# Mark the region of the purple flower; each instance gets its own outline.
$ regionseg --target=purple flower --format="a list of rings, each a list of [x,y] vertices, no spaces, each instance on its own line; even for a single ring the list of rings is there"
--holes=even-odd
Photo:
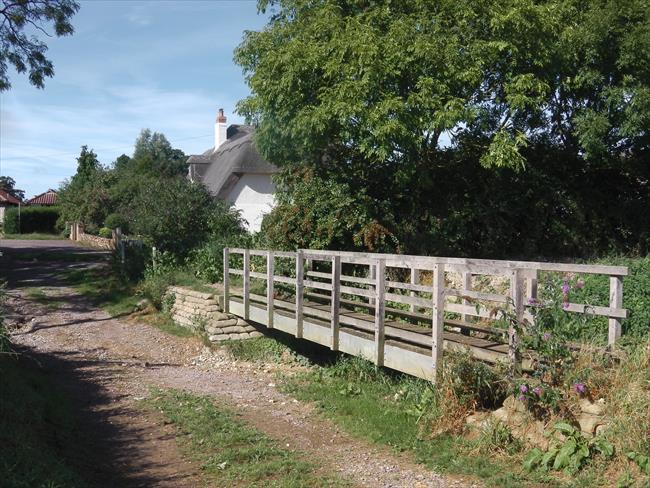
[[[538,303],[537,299],[532,297],[528,299],[528,304],[530,305],[534,305]]]
[[[567,301],[566,301],[562,303],[562,307],[565,311],[566,310],[570,307],[570,303]]]
[[[584,287],[585,285],[585,281],[581,279],[580,279],[578,280],[577,280],[574,286],[576,289],[580,289]]]
[[[565,281],[562,286],[562,292],[565,296],[566,295],[568,294],[570,290],[570,286],[568,282],[566,281]]]
[[[542,337],[544,341],[548,341],[552,338],[552,334],[549,332],[545,332]]]
[[[524,384],[523,384],[519,386],[519,391],[523,394],[528,392],[528,386]]]
[[[586,386],[584,383],[578,382],[574,384],[574,388],[575,392],[581,395],[585,393],[586,393]]]
[[[538,395],[536,396],[541,396],[542,392],[542,388],[538,386],[532,390],[534,394]]]
[[[519,395],[518,400],[522,402],[524,402],[526,399],[527,398],[523,395]]]

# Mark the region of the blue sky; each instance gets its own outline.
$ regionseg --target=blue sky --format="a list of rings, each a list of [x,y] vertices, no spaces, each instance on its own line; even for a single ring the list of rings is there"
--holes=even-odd
[[[218,107],[223,107],[230,123],[243,121],[234,112],[236,102],[249,93],[241,70],[232,60],[234,48],[240,43],[245,30],[260,30],[266,22],[265,16],[258,15],[255,1],[93,1],[81,1],[81,10],[74,18],[75,34],[69,37],[47,39],[48,57],[54,62],[55,76],[47,80],[44,91],[31,86],[24,75],[11,74],[12,89],[0,94],[0,173],[15,178],[18,188],[24,189],[28,197],[59,186],[60,182],[74,174],[80,147],[85,144],[94,149],[103,164],[109,164],[122,153],[131,154],[135,139],[143,127],[165,134],[172,144],[189,154],[201,152],[213,145],[214,121]]]

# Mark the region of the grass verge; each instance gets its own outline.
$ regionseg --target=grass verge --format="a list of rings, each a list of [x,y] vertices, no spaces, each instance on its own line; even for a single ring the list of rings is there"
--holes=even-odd
[[[43,305],[52,310],[57,309],[61,305],[62,301],[59,297],[49,295],[41,288],[33,287],[27,289],[26,292],[27,297],[33,301],[42,305]]]
[[[0,444],[2,448],[0,459],[0,485],[15,488],[50,487],[83,487],[87,485],[73,467],[67,462],[61,451],[74,448],[74,420],[73,411],[66,396],[52,382],[48,375],[23,358],[0,353]]]
[[[60,234],[36,233],[26,233],[24,234],[4,234],[1,238],[12,240],[61,240],[66,238]]]
[[[280,488],[319,487],[331,487],[348,486],[344,481],[333,478],[323,477],[318,471],[318,466],[304,461],[302,453],[279,447],[277,442],[245,424],[233,411],[217,405],[209,398],[175,390],[154,390],[151,397],[145,401],[145,405],[160,412],[165,418],[177,428],[180,434],[178,440],[186,455],[200,462],[204,473],[209,480],[218,486],[239,487],[276,487]]]

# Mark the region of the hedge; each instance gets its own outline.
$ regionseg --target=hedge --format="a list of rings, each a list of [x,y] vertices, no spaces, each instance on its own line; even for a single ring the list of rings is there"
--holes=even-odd
[[[58,207],[35,206],[33,207],[24,207],[20,208],[20,218],[18,208],[14,207],[6,209],[4,221],[4,232],[10,234],[21,234],[38,232],[43,233],[56,233],[56,223],[60,213]]]

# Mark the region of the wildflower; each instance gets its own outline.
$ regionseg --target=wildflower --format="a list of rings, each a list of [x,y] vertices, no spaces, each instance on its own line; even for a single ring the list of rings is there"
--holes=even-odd
[[[533,297],[532,297],[528,299],[528,304],[530,305],[534,305],[538,303],[537,299]]]
[[[528,386],[524,384],[523,384],[519,386],[519,391],[523,394],[528,392]]]
[[[585,393],[586,393],[586,386],[584,383],[578,382],[574,384],[574,388],[575,392],[581,395]]]
[[[585,281],[581,279],[577,280],[574,286],[577,289],[582,289],[585,285]]]
[[[524,402],[526,399],[527,398],[523,395],[519,395],[518,400],[522,402]]]
[[[544,341],[549,341],[552,337],[552,333],[548,332],[545,332],[542,337]]]
[[[562,286],[562,293],[567,296],[570,290],[570,286],[568,282],[566,281],[565,281]]]
[[[566,301],[562,303],[562,307],[565,311],[566,310],[570,307],[570,303],[567,301]]]
[[[538,386],[533,389],[533,393],[539,397],[541,396],[542,392],[542,388]]]

